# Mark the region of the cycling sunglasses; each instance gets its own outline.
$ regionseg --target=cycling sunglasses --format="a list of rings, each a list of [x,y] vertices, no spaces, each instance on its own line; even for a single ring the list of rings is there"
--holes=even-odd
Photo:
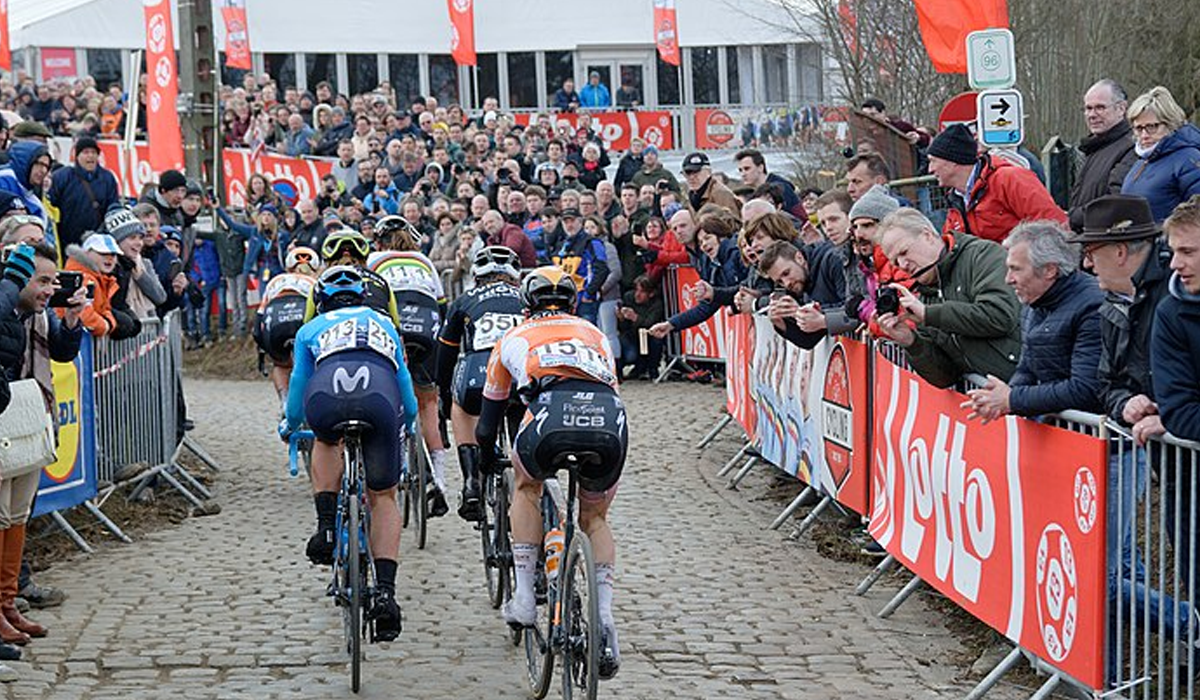
[[[323,246],[322,253],[327,260],[336,258],[345,252],[345,247],[350,246],[358,257],[365,260],[369,254],[369,244],[361,238],[345,236],[337,236],[327,239]]]

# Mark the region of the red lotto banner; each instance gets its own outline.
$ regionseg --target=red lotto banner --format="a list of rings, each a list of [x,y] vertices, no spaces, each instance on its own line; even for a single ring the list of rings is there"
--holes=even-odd
[[[146,31],[147,100],[147,129],[150,148],[149,158],[155,170],[160,172],[170,169],[182,171],[184,167],[182,137],[176,104],[178,91],[175,50],[169,0],[144,0]]]
[[[474,32],[474,19],[473,0],[447,0],[451,24],[451,54],[458,66],[477,66]]]
[[[252,70],[252,62],[245,0],[222,0],[221,11],[225,27],[225,50],[227,67],[248,70]]]
[[[756,412],[755,401],[751,394],[751,366],[755,345],[755,324],[752,316],[748,314],[729,314],[725,325],[726,371],[726,405],[727,411],[743,429],[749,439],[753,442],[756,432]]]
[[[729,314],[724,308],[699,325],[681,331],[682,354],[689,359],[724,361],[726,357],[725,338],[726,340],[725,325]],[[677,311],[682,312],[692,309],[700,303],[700,299],[696,296],[700,279],[696,269],[690,266],[673,267],[673,286],[671,290],[678,304]]]
[[[296,158],[263,153],[257,158],[251,158],[251,151],[244,149],[223,149],[224,202],[226,206],[241,207],[245,205],[245,183],[252,173],[262,173],[272,181],[287,180],[294,184],[299,198],[312,199],[319,190],[321,177],[331,172],[333,160]],[[120,141],[100,141],[101,165],[112,172],[117,179],[122,196],[137,197],[147,183],[157,182],[159,171],[152,167],[148,159],[149,149],[145,143],[137,143],[132,153],[125,149]]]
[[[661,150],[671,150],[675,147],[672,115],[665,111],[623,111],[619,112],[590,112],[593,129],[603,141],[606,149],[624,151],[629,149],[632,137],[638,136]],[[557,134],[560,127],[566,126],[573,130],[577,128],[580,114],[572,113],[562,113],[553,116],[553,131]],[[515,122],[523,126],[528,126],[533,120],[535,115],[528,113],[519,113],[512,115]]]
[[[675,0],[654,0],[653,11],[655,45],[662,61],[677,67],[681,65],[680,49],[678,39],[677,18],[675,4]]]
[[[1012,416],[986,425],[967,420],[960,393],[934,388],[880,356],[876,357],[874,449],[872,464],[873,497],[869,533],[903,565],[970,613],[1024,648],[1092,688],[1102,688],[1106,585],[1104,517],[1106,464],[1105,441]]]

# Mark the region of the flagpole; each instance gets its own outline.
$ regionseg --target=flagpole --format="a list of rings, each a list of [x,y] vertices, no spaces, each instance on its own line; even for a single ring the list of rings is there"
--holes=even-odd
[[[476,64],[471,67],[472,80],[473,86],[473,98],[474,110],[477,111],[480,109],[482,101],[479,92],[478,72],[477,57],[476,60]]]

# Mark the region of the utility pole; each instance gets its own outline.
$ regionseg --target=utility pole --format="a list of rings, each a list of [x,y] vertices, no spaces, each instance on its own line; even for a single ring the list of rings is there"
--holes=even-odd
[[[218,122],[216,85],[218,67],[213,28],[212,0],[178,0],[180,58],[179,63],[180,92],[178,108],[184,139],[184,158],[188,177],[200,179],[204,184],[220,191],[220,140],[218,132]]]

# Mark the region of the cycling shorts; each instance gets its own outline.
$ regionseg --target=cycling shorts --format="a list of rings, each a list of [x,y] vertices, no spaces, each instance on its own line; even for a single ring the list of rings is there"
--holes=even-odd
[[[437,339],[441,319],[437,302],[426,295],[417,292],[394,291],[400,323],[399,330],[405,345],[407,361],[414,385],[423,388],[431,387],[435,384]]]
[[[461,357],[456,364],[452,387],[454,401],[463,411],[472,416],[479,416],[482,410],[483,390],[486,380],[488,362],[490,357],[490,351],[468,353]]]
[[[278,366],[289,367],[293,364],[293,349],[295,338],[299,330],[303,326],[307,299],[297,294],[288,294],[271,300],[259,315],[254,330],[255,341],[260,349]]]
[[[304,404],[306,420],[316,437],[325,443],[337,443],[342,436],[335,428],[344,421],[355,420],[367,423],[371,427],[361,437],[367,485],[370,490],[382,491],[396,486],[401,476],[403,442],[403,405],[395,368],[388,359],[370,349],[341,351],[318,362],[305,390]]]
[[[598,456],[598,464],[581,464],[578,474],[580,489],[593,497],[609,497],[618,483],[626,458],[628,435],[625,408],[615,390],[603,384],[582,380],[560,381],[539,393],[530,404],[514,444],[518,465],[532,478],[541,481],[551,477],[564,466],[558,460],[568,452],[591,452]]]

